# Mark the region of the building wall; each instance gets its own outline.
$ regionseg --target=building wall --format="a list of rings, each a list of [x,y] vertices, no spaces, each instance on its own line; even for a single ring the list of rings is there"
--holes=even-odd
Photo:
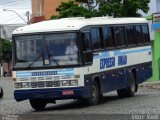
[[[65,2],[69,0],[45,0],[44,3],[44,9],[45,19],[48,19],[46,20],[51,19],[49,18],[53,15],[58,15],[58,12],[56,12],[56,8],[62,3],[60,2]]]
[[[31,23],[34,23],[39,22],[45,20],[44,13],[44,1],[46,0],[32,0],[32,14]]]
[[[35,17],[43,16],[44,14],[44,1],[48,1],[46,0],[32,0],[32,16]]]
[[[65,2],[69,0],[32,0],[32,23],[38,22],[41,21],[51,19],[49,18],[53,15],[58,15],[58,12],[56,12],[56,8],[62,3],[60,2]]]

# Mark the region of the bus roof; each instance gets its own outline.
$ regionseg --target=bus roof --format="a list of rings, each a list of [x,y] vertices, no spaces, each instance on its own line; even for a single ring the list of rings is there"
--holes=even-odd
[[[85,26],[94,25],[101,25],[118,24],[116,25],[121,24],[143,23],[147,23],[147,20],[144,18],[118,18],[100,17],[95,17],[87,19],[86,19],[82,17],[75,18],[77,17],[73,18],[65,18],[54,20],[45,21],[29,25],[28,25],[24,27],[19,28],[14,31],[13,34],[17,34],[34,33],[44,32],[61,31],[78,30]]]

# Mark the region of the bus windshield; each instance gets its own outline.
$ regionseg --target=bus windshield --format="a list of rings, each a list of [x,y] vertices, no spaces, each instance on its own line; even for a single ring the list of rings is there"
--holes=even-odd
[[[19,36],[15,37],[15,42],[16,46],[15,50],[16,56],[14,68],[24,67],[34,67],[53,66],[60,66],[71,65],[75,65],[79,64],[78,55],[77,38],[77,34],[75,33],[53,33],[55,34],[41,35],[33,35]]]

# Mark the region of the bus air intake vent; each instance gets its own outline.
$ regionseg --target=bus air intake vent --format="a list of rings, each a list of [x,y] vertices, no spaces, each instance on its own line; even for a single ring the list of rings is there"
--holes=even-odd
[[[31,81],[37,81],[37,78],[35,77],[30,78]]]
[[[62,76],[62,79],[71,79],[71,77],[69,76]]]
[[[38,88],[42,88],[45,87],[45,82],[38,82]]]
[[[52,76],[47,76],[46,79],[46,81],[52,81],[53,80]]]
[[[43,77],[38,77],[38,81],[44,81],[46,79]]]
[[[46,87],[53,87],[54,83],[53,81],[46,81]]]
[[[38,86],[37,82],[31,82],[31,88],[37,88]]]

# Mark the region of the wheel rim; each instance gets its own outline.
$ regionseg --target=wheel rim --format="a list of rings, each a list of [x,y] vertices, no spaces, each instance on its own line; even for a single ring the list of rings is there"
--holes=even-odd
[[[134,93],[135,89],[135,82],[133,78],[131,81],[131,89]]]
[[[97,89],[95,85],[93,85],[92,88],[92,93],[93,91],[92,95],[92,99],[93,101],[97,99]]]

